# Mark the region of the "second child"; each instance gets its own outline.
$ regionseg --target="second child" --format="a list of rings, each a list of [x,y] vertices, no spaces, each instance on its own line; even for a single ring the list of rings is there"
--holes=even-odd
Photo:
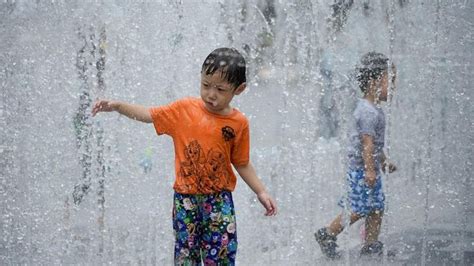
[[[389,77],[389,59],[381,53],[369,52],[362,57],[361,64],[357,69],[357,77],[361,90],[364,94],[363,98],[359,99],[353,115],[352,127],[349,133],[348,168],[347,173],[348,191],[347,202],[341,202],[340,206],[348,205],[350,210],[349,224],[352,224],[361,218],[365,218],[365,242],[360,255],[373,254],[381,254],[383,250],[383,244],[378,240],[384,209],[384,202],[385,198],[382,188],[382,177],[381,172],[387,167],[390,172],[395,171],[395,166],[387,161],[383,150],[385,139],[385,116],[380,104],[388,99]],[[344,214],[339,214],[329,225],[318,230],[315,234],[316,240],[319,244],[324,255],[330,258],[336,258],[341,255],[336,249],[337,235],[343,231],[345,225]],[[392,86],[395,82],[395,73],[392,78]],[[396,68],[392,65],[393,74]]]

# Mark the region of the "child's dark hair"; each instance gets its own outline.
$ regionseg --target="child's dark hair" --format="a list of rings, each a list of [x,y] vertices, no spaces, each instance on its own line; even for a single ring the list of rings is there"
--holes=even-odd
[[[368,87],[370,81],[376,79],[380,78],[384,72],[388,70],[388,62],[389,60],[384,54],[375,52],[369,52],[362,56],[360,64],[356,69],[356,78],[359,84],[359,86],[362,92],[365,93]]]
[[[228,82],[236,87],[247,81],[246,80],[246,63],[244,58],[236,49],[232,48],[218,48],[209,54],[203,63],[201,73],[205,73],[207,75],[213,75],[216,71],[221,70],[222,76]]]

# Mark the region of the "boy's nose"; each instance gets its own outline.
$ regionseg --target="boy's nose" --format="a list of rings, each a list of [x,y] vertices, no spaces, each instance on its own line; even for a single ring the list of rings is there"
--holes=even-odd
[[[215,100],[217,95],[216,90],[217,89],[213,88],[209,91],[209,94],[208,95],[210,99]]]

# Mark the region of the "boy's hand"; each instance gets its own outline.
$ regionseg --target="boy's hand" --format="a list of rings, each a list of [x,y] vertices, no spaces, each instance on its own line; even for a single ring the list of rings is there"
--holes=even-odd
[[[265,191],[261,192],[262,193],[257,194],[257,196],[261,204],[265,207],[266,211],[265,216],[272,216],[277,214],[277,209],[276,204],[272,197]]]
[[[100,101],[96,101],[93,107],[92,112],[92,116],[94,116],[99,112],[111,112],[116,110],[117,106],[117,102],[113,101],[105,100],[98,100]]]
[[[389,173],[392,173],[397,170],[397,168],[394,164],[389,162],[388,165],[388,169]],[[386,172],[387,164],[388,163],[384,163],[382,169],[384,173]]]
[[[365,173],[365,181],[369,187],[374,187],[376,182],[376,172],[373,170],[366,170]]]

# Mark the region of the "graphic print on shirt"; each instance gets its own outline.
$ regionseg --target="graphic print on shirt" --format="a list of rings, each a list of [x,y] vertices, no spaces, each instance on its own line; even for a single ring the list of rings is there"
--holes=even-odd
[[[229,141],[235,138],[235,133],[233,128],[229,126],[225,126],[220,130],[222,131],[222,135],[225,141]]]
[[[180,172],[183,177],[195,176],[198,177],[202,175],[202,166],[206,160],[205,156],[200,144],[195,140],[194,140],[186,146],[184,150],[184,153],[186,160],[185,162],[181,162]]]
[[[213,150],[212,148],[208,150],[206,154],[197,140],[193,140],[184,148],[184,154],[186,159],[184,162],[180,162],[180,175],[189,181],[193,178],[199,192],[214,191],[221,191],[226,186],[229,181],[229,174],[226,168],[226,162],[224,154],[218,151]]]
[[[216,189],[220,189],[226,186],[229,176],[225,167],[225,158],[223,154],[219,152],[210,149],[208,153],[207,160],[205,168],[206,168],[206,174],[209,179],[210,184],[204,184]]]

